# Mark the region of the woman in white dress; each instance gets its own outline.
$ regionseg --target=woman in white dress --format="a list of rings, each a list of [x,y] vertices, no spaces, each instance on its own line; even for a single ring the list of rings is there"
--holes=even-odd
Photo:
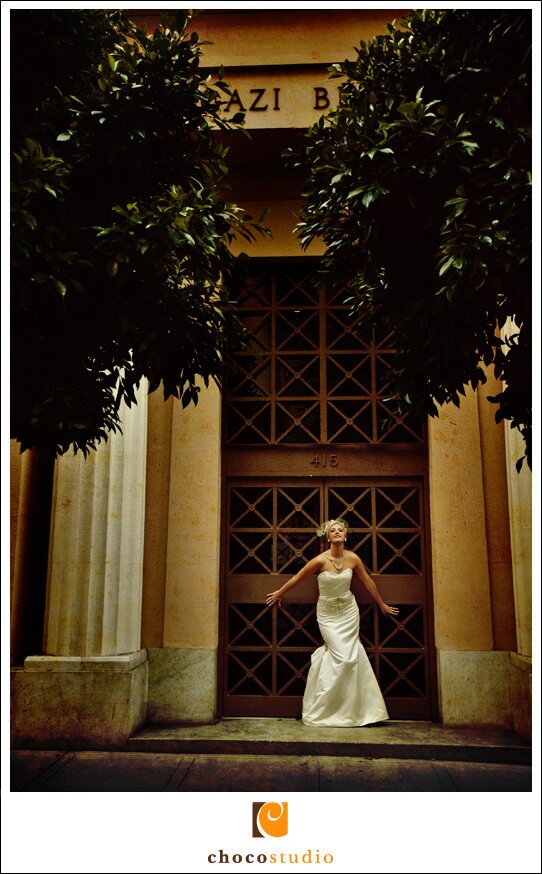
[[[341,519],[332,519],[317,530],[319,535],[325,534],[330,548],[308,562],[302,569],[279,589],[266,595],[266,604],[281,603],[286,592],[308,576],[317,575],[319,590],[317,617],[324,644],[313,653],[303,700],[302,719],[305,724],[315,726],[348,727],[365,725],[389,719],[382,694],[366,653],[359,638],[359,609],[350,587],[352,575],[356,574],[377,603],[384,616],[396,616],[399,609],[384,603],[374,583],[357,555],[345,549],[347,534],[347,523]]]

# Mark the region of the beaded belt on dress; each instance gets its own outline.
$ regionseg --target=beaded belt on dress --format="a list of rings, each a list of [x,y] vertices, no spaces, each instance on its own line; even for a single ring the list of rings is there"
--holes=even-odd
[[[319,601],[322,602],[322,606],[327,607],[334,607],[338,608],[343,606],[347,604],[353,597],[353,593],[350,591],[343,595],[331,597],[319,596]]]

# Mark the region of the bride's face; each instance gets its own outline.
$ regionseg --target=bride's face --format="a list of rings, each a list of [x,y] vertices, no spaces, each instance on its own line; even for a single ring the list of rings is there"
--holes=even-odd
[[[333,523],[330,527],[328,531],[329,542],[332,544],[335,543],[343,543],[346,538],[346,530],[341,524],[337,523]]]

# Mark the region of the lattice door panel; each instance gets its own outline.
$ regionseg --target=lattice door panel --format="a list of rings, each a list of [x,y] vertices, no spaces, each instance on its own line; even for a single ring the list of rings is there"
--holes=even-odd
[[[299,697],[303,694],[312,651],[321,644],[315,616],[315,604],[291,604],[273,612],[267,608],[262,616],[258,605],[247,603],[233,604],[229,605],[228,625],[231,642],[228,657],[226,685],[226,693],[228,697],[250,696],[268,699],[279,696]],[[265,700],[264,708],[270,703]]]
[[[349,522],[348,547],[358,554],[375,580],[384,600],[399,606],[400,612],[398,619],[383,616],[367,591],[357,582],[352,586],[360,604],[360,639],[370,658],[391,716],[397,718],[431,718],[429,639],[425,557],[423,495],[421,482],[407,479],[391,481],[383,479],[363,482],[325,482],[325,518],[344,517]]]
[[[327,499],[329,518],[347,517],[350,527],[350,548],[359,555],[371,574],[387,575],[422,574],[422,510],[420,485],[414,483],[410,485],[395,484],[369,485],[364,488],[339,484],[328,486]]]
[[[301,700],[305,686],[312,652],[322,643],[317,626],[315,614],[315,604],[292,603],[279,608],[265,608],[264,616],[258,615],[261,605],[245,602],[228,604],[227,632],[230,636],[230,644],[227,649],[224,682],[225,713],[229,715],[292,716],[299,715]]]
[[[303,264],[281,268],[260,266],[238,292],[238,312],[250,336],[246,347],[236,355],[237,373],[230,379],[225,406],[225,441],[227,446],[299,446],[319,444],[348,445],[423,444],[423,430],[409,420],[391,416],[387,402],[392,364],[396,354],[392,335],[376,338],[372,330],[362,330],[360,320],[351,318],[349,310],[338,297],[327,299],[324,292],[316,287],[310,272]]]
[[[309,560],[318,550],[318,539],[315,533],[322,509],[321,486],[291,484],[284,486],[237,486],[230,489],[230,518],[229,529],[228,570],[230,574],[241,573],[293,574]]]
[[[362,584],[355,580],[353,589],[360,604],[360,638],[371,661],[393,718],[430,718],[430,695],[425,574],[422,488],[420,480],[323,480],[295,481],[231,482],[228,492],[227,594],[225,611],[224,694],[224,715],[299,716],[312,651],[322,643],[316,619],[317,584],[314,578],[289,591],[281,607],[266,608],[265,593],[277,588],[326,546],[314,533],[322,518],[344,516],[350,524],[348,546],[360,556],[375,579],[384,599],[401,607],[399,620],[383,617]]]

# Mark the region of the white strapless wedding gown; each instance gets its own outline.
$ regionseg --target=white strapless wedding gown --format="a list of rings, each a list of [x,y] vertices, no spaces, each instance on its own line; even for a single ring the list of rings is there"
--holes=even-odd
[[[317,604],[317,620],[325,644],[313,652],[303,701],[302,722],[308,725],[338,727],[361,726],[389,719],[385,703],[369,660],[359,638],[360,613],[354,596],[350,589],[353,569],[346,569],[337,574],[326,571],[318,574],[319,598]]]

